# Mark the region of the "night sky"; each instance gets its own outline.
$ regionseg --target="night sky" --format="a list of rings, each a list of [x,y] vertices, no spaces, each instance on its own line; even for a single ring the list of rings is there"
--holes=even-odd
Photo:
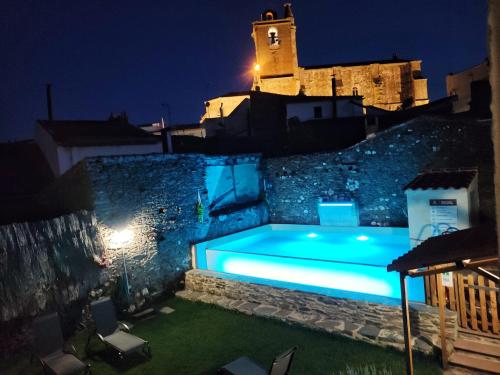
[[[59,119],[106,119],[111,112],[127,111],[131,123],[138,124],[156,121],[169,110],[172,123],[198,122],[203,110],[203,100],[232,91],[247,90],[251,85],[250,69],[255,55],[251,35],[251,22],[258,19],[265,8],[276,8],[282,16],[282,1],[265,0],[237,1],[179,0],[158,1],[32,0],[1,0],[0,8],[0,141],[32,138],[36,118],[46,118],[45,83],[53,83],[54,118]],[[297,28],[299,65],[309,65],[391,58],[395,52],[400,58],[423,59],[423,73],[429,80],[429,92],[432,100],[445,96],[445,77],[447,73],[461,70],[481,62],[487,55],[486,0],[427,0],[411,1],[389,0],[297,0],[292,2]]]

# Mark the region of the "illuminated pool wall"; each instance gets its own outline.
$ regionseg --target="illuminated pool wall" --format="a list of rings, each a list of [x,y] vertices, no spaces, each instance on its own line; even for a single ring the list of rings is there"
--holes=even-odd
[[[345,233],[346,229],[329,228],[313,226],[275,225],[269,225],[198,244],[193,247],[193,268],[224,273],[229,278],[233,277],[241,281],[251,282],[324,294],[331,296],[391,304],[399,304],[400,294],[399,274],[395,272],[387,272],[385,265],[335,261],[294,256],[251,253],[216,249],[226,242],[243,238],[247,235],[268,230],[273,227],[285,228],[290,231],[295,227],[309,227],[312,232],[333,232],[340,230]],[[422,278],[408,278],[408,296],[411,301],[424,302],[425,296]],[[354,232],[367,233],[379,231],[391,232],[392,228],[348,228]],[[394,230],[408,232],[402,228],[395,228]]]

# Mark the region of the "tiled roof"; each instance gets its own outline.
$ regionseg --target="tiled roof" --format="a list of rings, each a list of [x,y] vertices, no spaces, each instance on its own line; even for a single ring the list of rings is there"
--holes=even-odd
[[[466,188],[470,185],[477,173],[476,170],[469,169],[467,170],[457,170],[431,171],[420,174],[412,181],[404,187],[404,190],[410,189],[413,190],[420,189],[427,190],[425,189],[452,188],[457,189],[462,188]]]
[[[388,271],[396,271],[401,272],[435,265],[458,262],[469,259],[480,259],[498,256],[497,247],[497,235],[493,224],[456,231],[446,235],[432,237],[423,242],[412,250],[396,259],[387,267]]]
[[[101,121],[77,120],[56,120],[58,121],[39,120],[38,122],[52,137],[57,144],[63,146],[93,146],[151,144],[161,142],[160,138],[149,133],[128,123],[115,120]]]

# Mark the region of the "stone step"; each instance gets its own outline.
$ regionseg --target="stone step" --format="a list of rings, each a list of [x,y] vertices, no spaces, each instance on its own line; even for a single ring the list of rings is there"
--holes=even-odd
[[[459,338],[454,342],[454,346],[457,351],[457,349],[469,352],[473,352],[486,355],[493,357],[500,357],[500,345],[496,345],[488,343],[477,341],[470,340]]]
[[[454,352],[449,358],[449,364],[465,367],[471,369],[483,371],[494,374],[500,374],[500,361],[492,359],[488,359],[477,356],[464,352]]]

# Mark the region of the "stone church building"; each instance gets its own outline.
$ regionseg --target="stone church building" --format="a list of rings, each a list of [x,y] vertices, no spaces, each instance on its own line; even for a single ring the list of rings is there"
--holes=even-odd
[[[333,91],[336,96],[363,96],[363,105],[374,106],[388,110],[396,110],[425,104],[429,103],[427,88],[427,79],[422,76],[421,69],[421,60],[407,60],[394,57],[388,60],[333,64],[318,66],[299,66],[296,39],[296,26],[290,4],[284,4],[284,17],[280,19],[274,10],[268,10],[261,14],[261,20],[253,22],[253,28],[252,37],[255,43],[256,59],[254,70],[253,90],[286,95],[296,95],[300,93],[309,96],[331,96]]]
[[[249,135],[251,127],[262,123],[263,119],[259,116],[258,124],[250,124],[251,112],[262,107],[257,103],[252,103],[252,98],[275,103],[274,107],[269,103],[266,111],[267,117],[272,118],[272,111],[285,115],[287,103],[297,106],[301,103],[302,111],[309,111],[308,115],[313,115],[315,120],[324,120],[325,116],[315,114],[320,102],[330,98],[336,107],[341,103],[355,101],[358,106],[371,106],[392,111],[428,104],[427,79],[421,75],[421,60],[406,60],[395,57],[389,60],[384,60],[314,66],[299,66],[296,39],[296,27],[290,4],[284,4],[284,16],[280,19],[274,10],[268,10],[261,14],[261,20],[253,22],[252,37],[254,41],[256,54],[251,91],[235,92],[212,98],[205,102],[205,112],[199,121],[205,131],[200,137],[209,137],[223,131],[227,134]],[[331,117],[342,117],[336,109]],[[317,97],[317,103],[312,103],[312,97]]]

